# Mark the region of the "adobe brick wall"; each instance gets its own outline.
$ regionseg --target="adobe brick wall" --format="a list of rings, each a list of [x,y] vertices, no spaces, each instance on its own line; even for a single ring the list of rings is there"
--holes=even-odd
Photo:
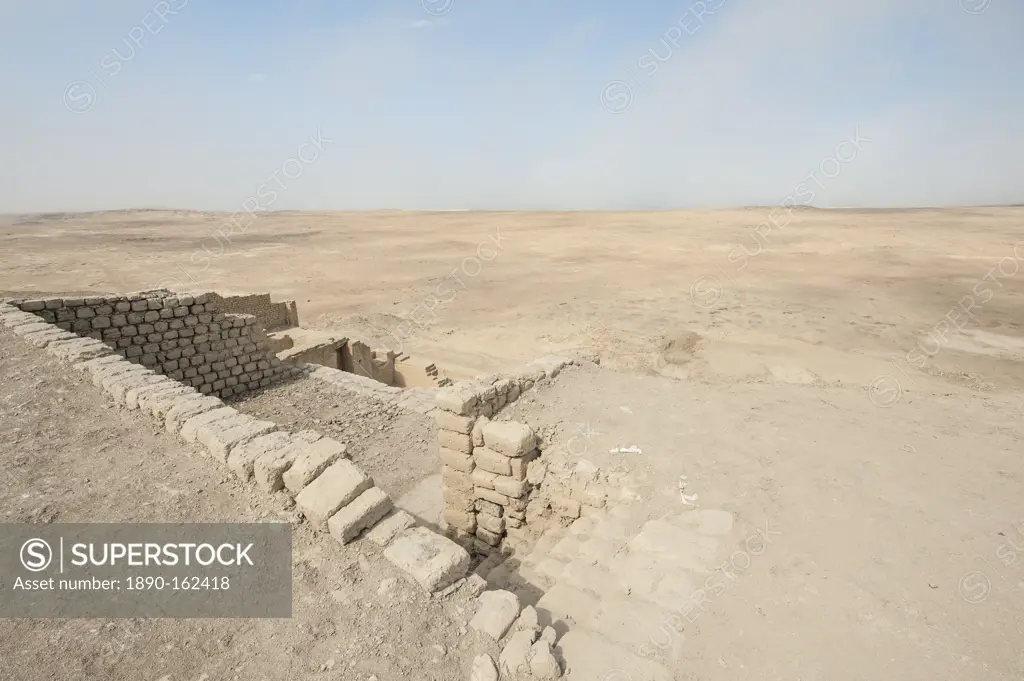
[[[553,378],[565,367],[576,362],[564,357],[547,357],[530,363],[516,372],[495,375],[459,383],[438,393],[434,415],[438,425],[439,455],[442,461],[443,515],[450,536],[473,548],[476,553],[486,554],[498,548],[509,531],[522,530],[527,520],[527,510],[535,485],[529,480],[528,467],[539,455],[540,440],[529,426],[511,421],[490,421],[502,409],[543,380]]]
[[[215,293],[210,293],[211,300],[216,302],[220,311],[231,314],[246,314],[255,316],[265,330],[271,330],[299,326],[296,301],[271,302],[271,294],[257,294],[223,297]]]
[[[306,345],[295,349],[294,342],[289,348],[278,351],[285,360],[324,366],[335,369],[341,369],[339,362],[339,352],[349,341],[344,338],[321,342],[312,346]]]
[[[196,444],[245,484],[254,485],[268,493],[285,493],[293,497],[296,510],[318,535],[347,545],[366,532],[366,538],[381,548],[385,558],[426,591],[448,593],[470,580],[479,593],[483,579],[465,580],[471,560],[468,553],[452,541],[416,524],[414,517],[393,508],[390,498],[350,460],[346,445],[313,431],[287,432],[271,421],[262,421],[231,408],[212,395],[202,395],[196,389],[122,357],[110,345],[92,336],[99,328],[82,337],[42,320],[56,317],[61,310],[72,310],[75,319],[89,320],[144,310],[116,310],[125,303],[146,303],[145,313],[182,308],[187,298],[162,290],[108,298],[25,300],[0,299],[0,341],[7,342],[7,331],[81,372],[91,374],[91,382],[109,396],[117,406],[151,417],[190,446]],[[112,308],[111,314],[78,317],[77,309]],[[208,305],[206,296],[195,296],[188,307]],[[210,326],[220,313],[195,310],[195,316],[211,314]],[[168,302],[167,306],[149,308],[149,301]],[[257,328],[254,322],[225,328]],[[102,330],[126,325],[108,327],[101,321]],[[223,480],[219,472],[212,479]]]
[[[165,289],[123,295],[82,298],[53,298],[10,301],[22,311],[31,313],[63,330],[102,341],[123,357],[207,394],[224,398],[266,386],[290,373],[292,368],[282,364],[271,349],[269,341],[255,316],[227,314],[219,310],[219,297],[215,294],[179,295]]]

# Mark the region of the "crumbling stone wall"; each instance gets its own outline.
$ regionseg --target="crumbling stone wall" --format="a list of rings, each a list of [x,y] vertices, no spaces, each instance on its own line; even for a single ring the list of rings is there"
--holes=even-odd
[[[224,297],[214,293],[209,293],[210,298],[218,304],[218,309],[225,313],[254,315],[265,330],[272,330],[299,326],[296,301],[271,302],[271,294],[258,294]]]
[[[288,374],[292,369],[282,363],[270,349],[269,341],[255,316],[227,314],[219,310],[219,297],[214,294],[180,295],[164,289],[123,295],[76,298],[55,298],[11,301],[22,311],[32,313],[62,330],[102,341],[123,357],[207,394],[227,397],[264,387]]]
[[[537,455],[537,437],[529,427],[515,422],[493,422],[482,416],[475,419],[442,409],[434,413],[439,427],[440,454],[442,461],[442,491],[444,502],[444,520],[452,536],[472,546],[477,553],[486,554],[500,545],[509,528],[518,529],[524,525],[531,486],[527,480],[527,466]]]
[[[299,362],[319,365],[369,378],[389,386],[395,386],[395,363],[396,353],[389,350],[371,350],[369,346],[360,341],[342,338],[298,348],[291,347],[282,353],[282,358]]]
[[[463,580],[472,560],[463,548],[426,528],[416,526],[413,516],[393,509],[390,497],[351,461],[345,444],[311,431],[292,433],[281,429],[275,424],[238,412],[214,396],[205,394],[137,363],[128,362],[109,345],[93,337],[78,336],[19,308],[28,307],[34,312],[58,311],[57,298],[44,301],[0,301],[0,325],[30,344],[71,365],[67,368],[90,374],[92,382],[119,406],[151,417],[187,443],[203,446],[212,461],[217,461],[244,483],[253,483],[267,493],[286,493],[293,497],[298,514],[322,537],[330,536],[344,546],[362,535],[383,549],[383,556],[427,592],[450,592],[459,584],[474,580],[475,594],[482,590],[483,579]],[[71,305],[70,310],[86,306],[116,306],[119,299],[87,299],[94,302]]]
[[[554,377],[574,360],[558,357],[547,357],[529,364],[518,372],[463,382],[442,391],[437,396],[434,416],[438,425],[439,453],[442,462],[443,514],[450,536],[472,547],[477,553],[486,554],[500,546],[505,536],[524,528],[534,486],[527,477],[532,462],[538,457],[540,440],[529,426],[511,421],[490,421],[498,412],[540,381]]]
[[[572,455],[561,446],[545,446],[542,442],[540,455],[530,463],[527,478],[532,488],[526,516],[527,524],[540,530],[554,522],[566,526],[576,519],[598,512],[605,507],[609,499],[609,490],[617,487],[624,490],[621,479],[614,478],[590,461]]]
[[[314,364],[336,369],[342,369],[339,354],[349,341],[345,337],[309,346],[294,347],[294,343],[286,349],[279,351],[283,359],[310,364]]]

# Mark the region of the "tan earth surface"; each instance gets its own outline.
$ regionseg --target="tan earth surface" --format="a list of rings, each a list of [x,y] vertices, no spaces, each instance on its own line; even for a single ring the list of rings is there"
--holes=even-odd
[[[747,210],[708,212],[604,213],[298,213],[243,214],[233,226],[228,215],[170,211],[130,211],[8,219],[0,231],[0,291],[125,291],[159,287],[227,293],[271,292],[276,299],[297,299],[303,327],[359,329],[390,347],[480,369],[572,347],[589,346],[599,351],[607,365],[658,369],[677,375],[782,382],[824,381],[869,385],[880,374],[907,390],[956,384],[984,390],[1014,390],[1024,378],[1022,316],[1024,284],[1024,207],[894,211]],[[947,315],[953,329],[942,337],[939,326]]]
[[[650,524],[692,508],[723,509],[735,516],[735,527],[720,539],[718,561],[733,560],[728,585],[689,626],[662,662],[679,680],[810,679],[1024,679],[1024,398],[1024,207],[901,211],[777,211],[770,226],[768,209],[694,213],[273,213],[234,233],[222,248],[213,236],[227,216],[159,210],[7,219],[0,231],[0,293],[131,291],[161,286],[223,293],[271,292],[277,300],[296,299],[303,326],[335,330],[481,374],[555,352],[589,351],[600,356],[603,368],[574,368],[510,406],[507,417],[550,429],[571,454],[621,472],[636,495],[624,527],[631,537],[651,537]],[[466,621],[465,602],[430,600],[399,581],[381,588],[391,569],[364,541],[329,551],[300,532],[295,544],[296,614],[291,621],[28,621],[0,623],[0,659],[15,679],[284,679],[462,679],[482,644],[458,633]],[[105,444],[92,436],[130,417],[88,403],[90,387],[47,367],[42,356],[9,334],[3,336],[0,381],[0,507],[9,522],[254,519],[284,513],[161,434],[139,451]],[[411,421],[380,434],[360,433],[357,451],[400,494],[431,471],[428,427]],[[285,385],[250,400],[253,412],[294,422],[332,419],[330,398],[304,416],[300,404],[316,396]],[[759,527],[779,532],[755,554],[744,551]],[[414,440],[415,465],[398,465],[404,456],[401,438]],[[339,402],[337,423],[349,423],[360,410]],[[633,669],[595,681],[644,681]],[[650,552],[671,557],[672,547],[654,545]]]

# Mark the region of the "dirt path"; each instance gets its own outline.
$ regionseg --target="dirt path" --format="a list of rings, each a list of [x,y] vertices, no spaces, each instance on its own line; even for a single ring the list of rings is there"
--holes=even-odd
[[[411,678],[444,681],[463,677],[477,651],[475,637],[459,635],[472,613],[464,599],[436,600],[402,579],[370,542],[360,541],[343,548],[330,539],[313,535],[307,524],[295,524],[293,617],[286,620],[147,620],[139,619],[7,620],[0,622],[0,677],[14,681],[158,681],[314,679],[318,681],[357,681]],[[52,363],[52,358],[8,332],[0,332],[0,508],[5,522],[245,522],[294,520],[281,502],[240,484],[199,450],[183,444],[137,413],[111,409],[99,391],[78,373]]]

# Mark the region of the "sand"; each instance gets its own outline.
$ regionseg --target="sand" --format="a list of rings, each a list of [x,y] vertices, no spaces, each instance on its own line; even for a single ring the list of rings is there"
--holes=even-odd
[[[988,391],[1014,391],[1024,379],[1024,336],[1020,329],[1024,299],[1022,207],[894,211],[746,210],[707,212],[606,213],[396,212],[358,213],[265,213],[231,226],[228,215],[170,211],[130,211],[8,219],[0,231],[0,291],[125,291],[164,286],[187,290],[214,289],[222,293],[271,292],[276,299],[297,299],[303,326],[359,333],[377,344],[484,371],[557,351],[586,346],[599,351],[606,365],[708,379],[873,384],[878,401],[889,402],[897,392],[953,385]]]
[[[0,229],[0,292],[132,291],[160,286],[225,293],[271,292],[276,299],[296,299],[303,326],[332,330],[482,373],[558,351],[599,355],[602,366],[574,369],[515,404],[507,416],[556,431],[553,440],[603,467],[625,472],[636,491],[633,520],[638,524],[684,509],[677,484],[685,474],[698,507],[728,510],[744,532],[768,523],[782,534],[686,632],[682,657],[668,663],[677,679],[1018,679],[1022,671],[1019,641],[1024,640],[1024,525],[1021,386],[1024,381],[1024,207],[901,211],[775,211],[760,209],[697,213],[281,213],[264,215],[221,248],[211,234],[227,216],[157,210],[8,220]],[[140,641],[124,655],[105,655],[107,623],[20,624],[0,640],[0,655],[24,661],[36,678],[55,678],[79,666],[88,678],[132,678],[144,668],[181,678],[265,671],[269,679],[297,673],[312,678],[398,678],[434,661],[434,644],[445,648],[436,678],[466,678],[475,648],[452,634],[463,616],[420,599],[390,616],[375,599],[379,585],[363,569],[357,546],[336,562],[300,539],[296,565],[300,603],[295,627],[138,623],[111,631]],[[51,445],[59,455],[33,464],[15,438],[1,453],[11,493],[0,507],[13,521],[118,520],[122,501],[144,485],[123,465],[101,480],[103,488],[55,486],[63,465],[108,457],[97,445],[63,446],[95,413],[54,427],[55,404],[29,405],[31,385],[3,377],[3,420],[36,450]],[[183,504],[171,491],[156,492],[142,517],[251,519],[277,512],[224,482],[208,486],[209,505]],[[177,490],[200,475],[202,461],[172,459],[173,449],[155,439],[145,472]],[[344,627],[368,608],[379,629],[412,618],[394,652],[374,647],[377,634]],[[84,657],[59,662],[41,652],[58,632],[65,654],[86,642]],[[404,490],[432,470],[420,461],[392,483]],[[253,400],[252,408],[300,420],[268,395]],[[389,435],[366,439],[367,457],[387,456]],[[28,378],[56,389],[63,379],[36,365]],[[337,416],[331,399],[305,410],[324,422]],[[345,596],[332,606],[321,594],[340,582]],[[11,345],[1,360],[18,363],[31,353]],[[208,641],[197,664],[187,650],[193,640]],[[610,454],[610,449],[636,445],[643,454]],[[404,468],[381,458],[382,477]],[[317,673],[330,658],[339,660],[335,673]],[[284,650],[267,644],[284,635]]]

